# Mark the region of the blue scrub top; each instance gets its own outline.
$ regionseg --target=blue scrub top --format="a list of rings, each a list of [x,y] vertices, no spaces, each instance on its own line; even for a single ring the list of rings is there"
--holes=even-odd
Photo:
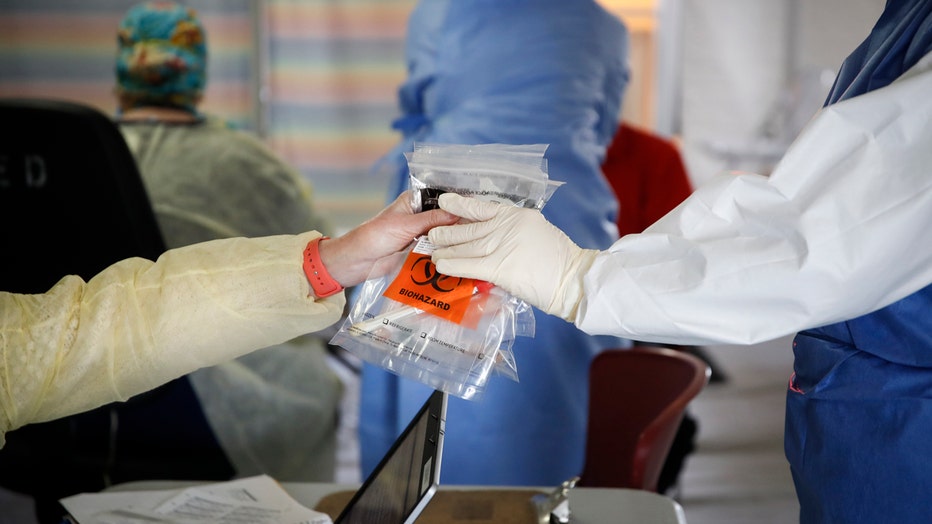
[[[785,446],[801,507],[800,523],[879,522],[932,522],[932,330],[932,285],[887,307],[856,319],[798,333],[794,341],[795,373],[788,392]],[[886,86],[932,51],[932,3],[927,0],[890,1],[867,40],[846,59],[827,101],[827,105]]]
[[[408,173],[402,153],[412,150],[414,142],[458,143],[550,144],[546,154],[551,180],[565,181],[543,210],[545,216],[583,247],[605,249],[616,239],[615,217],[618,205],[600,167],[618,120],[622,94],[627,83],[627,32],[622,23],[591,0],[423,0],[416,6],[409,21],[407,47],[408,78],[398,91],[403,115],[394,124],[406,137],[381,163],[395,171],[392,198],[408,187]],[[587,419],[589,361],[604,348],[631,346],[629,341],[619,338],[587,335],[568,322],[535,310],[536,337],[519,337],[514,346],[520,383],[493,375],[480,401],[450,398],[441,481],[447,484],[519,485],[555,485],[581,472]],[[363,475],[369,473],[430,392],[426,386],[367,365],[362,378],[360,429]]]

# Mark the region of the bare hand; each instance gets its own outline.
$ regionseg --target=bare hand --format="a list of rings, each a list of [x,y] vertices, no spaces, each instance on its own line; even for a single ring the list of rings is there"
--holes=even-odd
[[[373,217],[340,237],[320,242],[320,255],[323,263],[332,277],[345,287],[357,285],[365,280],[379,260],[406,249],[414,239],[436,226],[453,224],[458,220],[457,216],[439,209],[416,213],[412,206],[412,197],[410,191],[406,191],[391,204]]]

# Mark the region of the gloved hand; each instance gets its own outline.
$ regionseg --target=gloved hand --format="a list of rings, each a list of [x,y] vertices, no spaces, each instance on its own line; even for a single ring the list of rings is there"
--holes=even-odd
[[[429,232],[429,239],[437,248],[431,257],[439,272],[447,275],[488,280],[547,313],[574,322],[583,291],[583,278],[599,251],[580,248],[560,230],[547,221],[538,210],[486,202],[452,193],[440,195],[439,208],[472,222],[449,226],[436,227]]]

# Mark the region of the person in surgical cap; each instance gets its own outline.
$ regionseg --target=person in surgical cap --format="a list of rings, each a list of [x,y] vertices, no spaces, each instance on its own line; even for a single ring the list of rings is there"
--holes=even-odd
[[[615,221],[618,205],[600,166],[616,126],[628,77],[627,58],[628,32],[623,23],[593,0],[422,0],[414,7],[408,22],[406,48],[407,78],[398,91],[402,115],[393,124],[404,136],[378,167],[393,166],[390,199],[408,188],[409,175],[403,154],[413,149],[414,142],[468,144],[545,144],[549,178],[565,182],[548,201],[543,212],[581,245],[595,249],[607,248],[617,237]],[[630,347],[631,342],[615,336],[592,336],[563,321],[537,313],[534,337],[516,337],[513,348],[521,381],[491,380],[480,402],[452,398],[448,408],[442,482],[448,484],[499,485],[557,485],[582,471],[588,407],[589,361],[603,349]],[[371,471],[429,394],[431,389],[371,365],[363,366],[359,428],[363,476]]]
[[[136,5],[128,10],[118,27],[115,92],[118,99],[118,125],[137,163],[167,248],[171,248],[224,237],[251,237],[316,230],[328,235],[332,227],[315,211],[310,184],[255,136],[229,127],[222,119],[199,111],[207,80],[207,35],[195,9],[171,1],[152,1]],[[188,377],[210,427],[238,476],[264,473],[286,481],[328,481],[334,479],[336,435],[343,384],[327,363],[326,337],[309,335],[195,372]]]
[[[436,225],[452,223],[456,218],[439,209],[415,214],[408,192],[371,219],[339,237],[330,239],[313,230],[295,235],[219,239],[168,250],[154,262],[137,257],[116,262],[86,282],[76,275],[65,276],[45,293],[28,295],[0,291],[0,448],[5,443],[5,434],[27,424],[51,420],[127,399],[203,367],[212,366],[329,326],[340,320],[345,304],[343,288],[359,284],[379,268],[378,260],[408,248],[413,239]]]
[[[537,212],[492,204],[447,193],[439,199],[440,207],[473,222],[431,230],[429,239],[439,247],[432,256],[442,274],[488,280],[589,333],[676,344],[751,344],[794,333],[795,372],[788,380],[785,445],[804,524],[850,522],[926,522],[932,512],[932,310],[932,62],[932,3],[925,0],[889,1],[869,36],[843,63],[825,106],[799,135],[770,176],[724,174],[699,187],[685,202],[639,234],[626,235],[607,250],[583,249]]]

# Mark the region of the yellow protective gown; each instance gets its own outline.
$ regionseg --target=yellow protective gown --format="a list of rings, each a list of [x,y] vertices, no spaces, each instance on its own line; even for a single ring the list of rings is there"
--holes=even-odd
[[[6,432],[30,423],[45,421],[84,411],[141,393],[197,369],[227,361],[251,351],[327,327],[339,319],[346,301],[342,293],[316,301],[301,267],[303,248],[320,233],[312,232],[291,236],[223,239],[170,250],[154,262],[138,258],[124,260],[104,270],[86,283],[76,276],[65,277],[45,294],[25,295],[0,292],[0,446]]]
[[[254,135],[228,127],[223,120],[209,116],[203,121],[176,124],[153,121],[121,122],[120,128],[137,162],[167,248],[173,248],[217,238],[294,234],[314,230],[329,234],[330,224],[316,213],[310,184]],[[342,397],[342,382],[327,364],[326,337],[309,335],[195,372],[188,377],[210,427],[239,476],[268,474],[287,481],[326,481],[333,480],[339,408]]]

